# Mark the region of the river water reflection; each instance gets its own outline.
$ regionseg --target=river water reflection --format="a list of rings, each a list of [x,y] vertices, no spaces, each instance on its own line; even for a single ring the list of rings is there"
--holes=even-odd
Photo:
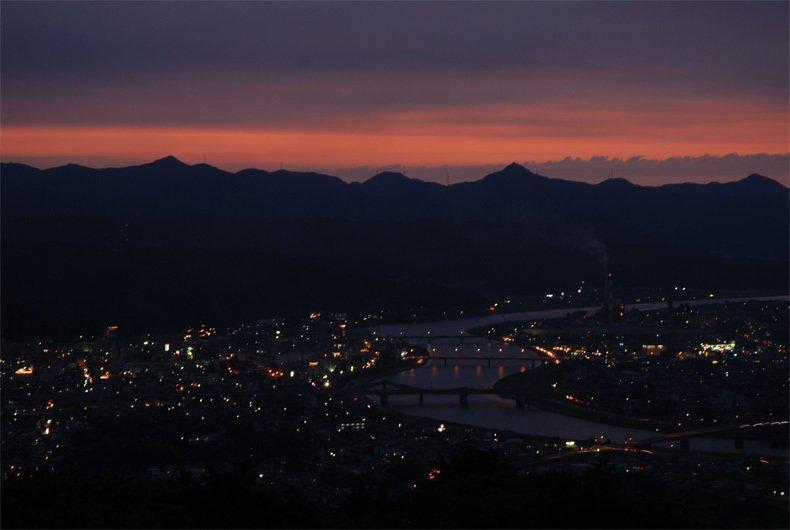
[[[412,343],[429,349],[434,359],[425,365],[388,377],[389,381],[425,388],[453,388],[457,387],[488,388],[506,375],[530,369],[534,361],[525,362],[524,359],[537,359],[537,354],[531,350],[493,340],[470,337],[464,334],[472,327],[512,321],[536,320],[563,316],[570,311],[583,310],[590,311],[598,308],[580,308],[526,312],[441,322],[385,325],[375,328],[380,336],[402,336]],[[389,405],[402,413],[493,429],[501,429],[528,435],[546,436],[572,440],[585,440],[600,434],[614,442],[623,442],[629,438],[639,440],[655,436],[656,432],[610,425],[528,407],[522,410],[516,408],[514,401],[491,395],[469,395],[469,407],[461,407],[457,395],[425,395],[423,405],[419,404],[417,396],[391,396]],[[734,451],[733,439],[701,437],[690,439],[690,449],[721,452]],[[787,448],[772,448],[766,443],[745,441],[743,451],[763,454],[784,454]],[[446,368],[439,359],[444,356],[461,356],[475,359],[449,361]],[[644,310],[664,307],[663,303],[629,305]],[[492,360],[489,368],[487,357],[507,357],[507,360]],[[691,304],[712,303],[706,299]]]

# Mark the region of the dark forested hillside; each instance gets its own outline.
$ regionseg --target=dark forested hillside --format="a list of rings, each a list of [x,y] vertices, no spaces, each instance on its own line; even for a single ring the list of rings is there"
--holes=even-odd
[[[679,283],[705,289],[786,289],[788,249],[788,189],[775,181],[755,174],[733,183],[689,184],[643,187],[615,178],[597,185],[547,178],[514,163],[478,181],[447,186],[415,180],[397,173],[381,173],[362,183],[348,183],[330,175],[250,169],[232,173],[203,164],[191,166],[169,157],[139,167],[97,169],[71,165],[42,170],[19,164],[2,164],[2,210],[3,336],[23,336],[93,330],[111,320],[142,326],[178,326],[198,320],[228,321],[317,307],[365,311],[386,307],[484,307],[487,298],[546,291],[600,278],[605,262],[622,286],[661,287]]]

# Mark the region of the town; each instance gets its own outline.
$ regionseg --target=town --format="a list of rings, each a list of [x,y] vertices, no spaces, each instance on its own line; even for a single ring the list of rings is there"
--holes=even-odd
[[[481,427],[408,414],[386,403],[370,389],[370,383],[441,362],[439,347],[379,335],[372,324],[377,317],[313,312],[301,318],[271,318],[225,330],[200,325],[177,334],[128,337],[114,324],[101,335],[70,342],[3,343],[2,470],[4,481],[72,468],[127,474],[155,484],[185,479],[204,485],[214,474],[231,472],[242,464],[254,474],[257,487],[298,490],[309,503],[339,505],[357,488],[372,488],[390,497],[415,491],[441,477],[442,464],[471,450],[491,453],[526,474],[561,470],[575,472],[603,466],[615,473],[641,475],[671,485],[686,496],[703,489],[738,501],[758,502],[779,522],[787,494],[787,329],[787,301],[756,301],[693,306],[680,304],[660,310],[569,313],[564,317],[477,327],[468,334],[504,346],[511,344],[538,354],[534,367],[505,377],[493,386],[505,400],[520,391],[529,396],[526,406],[609,423],[640,427],[670,436],[649,445],[619,444],[603,437],[563,439]],[[740,431],[726,451],[699,450],[684,437],[673,442],[671,435],[705,427],[758,424],[762,427]]]

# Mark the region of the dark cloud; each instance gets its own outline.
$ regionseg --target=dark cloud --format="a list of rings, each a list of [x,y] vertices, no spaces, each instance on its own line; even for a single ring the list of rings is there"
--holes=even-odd
[[[724,64],[742,70],[747,59],[751,77],[757,73],[781,79],[774,69],[784,60],[781,52],[787,36],[786,3],[570,3],[378,3],[374,4],[329,2],[306,3],[148,2],[3,3],[4,66],[16,72],[47,72],[68,78],[82,75],[182,69],[220,71],[258,67],[276,72],[351,69],[387,69],[400,66],[435,69],[522,68],[553,66],[627,67],[644,63],[652,66],[707,65],[714,70]],[[764,56],[764,64],[752,64],[756,56]]]
[[[198,81],[232,91],[234,86],[277,84],[282,77],[321,89],[323,83],[344,74],[383,76],[396,87],[401,75],[401,90],[387,90],[386,95],[406,92],[419,101],[421,91],[408,91],[408,84],[426,73],[498,79],[516,73],[533,76],[531,80],[521,77],[518,83],[525,87],[547,78],[564,81],[560,73],[580,74],[585,83],[598,74],[612,83],[646,86],[658,83],[674,91],[748,91],[785,99],[787,83],[787,3],[527,3],[401,4],[318,3],[76,2],[40,3],[2,2],[2,41],[3,87],[13,99],[29,94],[54,95],[73,90],[134,92],[142,87],[156,87],[164,101]],[[514,87],[501,87],[506,96],[514,94]],[[453,92],[465,92],[464,83],[457,83]]]
[[[164,149],[191,159],[208,150],[228,166],[259,165],[285,159],[293,164],[345,166],[395,162],[424,165],[485,163],[514,158],[555,159],[569,153],[588,158],[587,162],[557,161],[545,171],[560,176],[594,178],[607,173],[612,161],[589,159],[590,155],[627,156],[641,152],[658,160],[672,154],[787,152],[788,100],[788,4],[784,2],[576,2],[351,3],[329,2],[0,2],[0,108],[3,130],[3,160],[143,161]],[[698,179],[717,163],[694,165],[687,160],[656,167],[639,160],[613,163],[650,180],[665,171],[680,178]],[[746,159],[756,165],[745,172],[761,171],[762,159]]]

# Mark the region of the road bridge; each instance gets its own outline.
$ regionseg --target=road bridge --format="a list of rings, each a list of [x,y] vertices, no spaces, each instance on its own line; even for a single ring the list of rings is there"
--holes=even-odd
[[[427,359],[435,364],[441,364],[446,367],[448,365],[448,361],[478,361],[482,364],[486,364],[488,368],[492,367],[492,361],[505,361],[522,363],[534,367],[541,364],[542,360],[538,358],[525,358],[517,357],[495,356],[460,356],[451,355],[449,356],[435,356],[427,357]]]
[[[452,388],[424,388],[411,386],[384,380],[380,380],[367,385],[349,388],[344,391],[356,396],[369,395],[378,395],[380,404],[384,406],[388,406],[390,395],[411,395],[418,396],[420,406],[424,403],[424,395],[458,395],[460,406],[469,406],[469,395],[500,395],[499,391],[492,388],[458,387]],[[529,394],[518,394],[513,396],[518,408],[524,408]]]
[[[420,341],[430,343],[436,340],[448,340],[457,341],[462,345],[465,340],[476,339],[490,342],[501,342],[501,337],[483,336],[462,332],[458,334],[433,334],[429,333],[413,334],[406,332],[391,334],[382,334],[372,333],[377,337],[381,339],[394,339],[408,341]],[[369,334],[361,330],[354,330],[348,333],[351,336],[369,336]]]

